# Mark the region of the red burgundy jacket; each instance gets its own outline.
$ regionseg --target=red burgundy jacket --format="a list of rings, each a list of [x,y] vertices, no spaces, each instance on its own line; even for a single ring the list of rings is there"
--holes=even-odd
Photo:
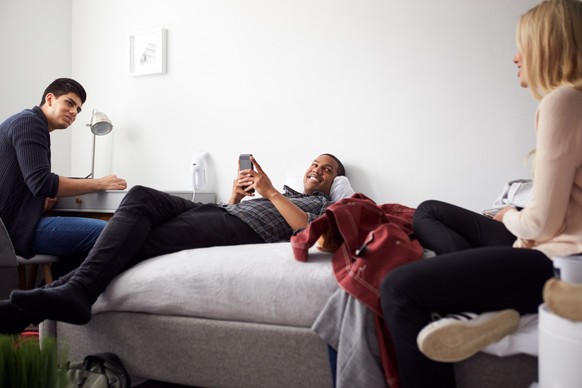
[[[336,280],[345,291],[363,303],[374,312],[382,362],[387,383],[392,388],[399,388],[399,382],[395,356],[392,341],[382,315],[380,300],[380,284],[389,271],[397,266],[418,260],[423,255],[423,250],[419,242],[412,238],[412,219],[415,209],[398,204],[388,204],[378,205],[363,194],[357,193],[351,197],[341,200],[329,206],[324,214],[309,224],[307,228],[292,237],[291,243],[295,259],[307,262],[309,248],[317,241],[320,236],[325,234],[339,243],[339,247],[333,254],[332,262]]]

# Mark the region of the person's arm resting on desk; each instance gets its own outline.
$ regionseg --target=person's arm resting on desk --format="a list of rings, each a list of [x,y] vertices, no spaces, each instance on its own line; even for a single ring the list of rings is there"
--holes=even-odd
[[[96,179],[76,179],[59,176],[59,182],[58,186],[57,197],[73,196],[106,190],[123,190],[127,188],[127,183],[125,179],[120,178],[115,175],[111,175]]]

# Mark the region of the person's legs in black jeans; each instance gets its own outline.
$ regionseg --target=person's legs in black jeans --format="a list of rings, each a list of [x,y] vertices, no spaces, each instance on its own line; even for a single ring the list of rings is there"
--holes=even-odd
[[[382,283],[381,296],[383,312],[394,341],[401,380],[403,388],[435,386],[444,387],[455,387],[453,364],[432,361],[421,353],[416,342],[417,335],[431,320],[431,313],[436,312],[443,314],[469,311],[477,313],[512,308],[522,313],[535,313],[542,300],[542,289],[545,281],[553,275],[553,264],[543,253],[533,250],[510,248],[516,238],[501,223],[490,219],[480,214],[452,205],[437,201],[426,201],[418,207],[414,216],[414,228],[415,234],[423,246],[436,252],[439,256],[406,265],[393,270]]]
[[[511,246],[516,238],[506,228],[502,223],[463,208],[440,201],[431,200],[421,203],[414,213],[413,226],[414,232],[423,247],[434,251],[437,255],[467,249],[486,246]]]
[[[195,203],[148,188],[137,186],[130,190],[100,236],[87,258],[79,268],[44,288],[30,291],[14,291],[11,296],[11,301],[27,314],[42,319],[52,319],[79,324],[86,323],[90,318],[90,307],[107,286],[111,280],[121,272],[140,261],[154,256],[192,248],[264,242],[248,225],[213,204],[203,204]]]
[[[386,277],[381,286],[381,299],[383,312],[394,342],[401,381],[403,388],[420,387],[455,387],[453,364],[436,362],[429,359],[419,351],[416,340],[418,334],[431,320],[431,313],[436,312],[442,314],[467,311],[478,313],[513,308],[521,314],[537,312],[537,308],[542,302],[542,291],[545,281],[553,276],[553,264],[541,251],[506,247],[484,247],[446,254],[405,265],[394,270]]]

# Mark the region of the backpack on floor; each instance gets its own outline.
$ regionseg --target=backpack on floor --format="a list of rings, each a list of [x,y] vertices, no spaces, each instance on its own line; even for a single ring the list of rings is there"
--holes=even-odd
[[[118,356],[113,353],[99,353],[86,356],[82,362],[69,362],[66,366],[67,388],[131,388],[131,381],[130,376]]]

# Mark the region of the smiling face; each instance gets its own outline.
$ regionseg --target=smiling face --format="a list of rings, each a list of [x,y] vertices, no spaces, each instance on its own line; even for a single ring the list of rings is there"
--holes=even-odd
[[[330,194],[330,190],[334,179],[338,174],[338,163],[331,157],[327,155],[321,155],[315,159],[307,170],[304,176],[304,190],[305,194],[312,194],[316,191],[322,192],[326,194]]]
[[[45,103],[40,107],[47,118],[48,122],[49,132],[56,129],[63,129],[67,128],[75,121],[77,114],[81,112],[82,103],[81,98],[76,94],[71,92],[57,97],[52,93],[48,93],[45,98]]]
[[[518,51],[515,55],[513,59],[513,62],[517,65],[518,69],[518,73],[519,83],[521,87],[526,88],[528,87],[527,75],[527,71],[523,58],[521,51]]]

